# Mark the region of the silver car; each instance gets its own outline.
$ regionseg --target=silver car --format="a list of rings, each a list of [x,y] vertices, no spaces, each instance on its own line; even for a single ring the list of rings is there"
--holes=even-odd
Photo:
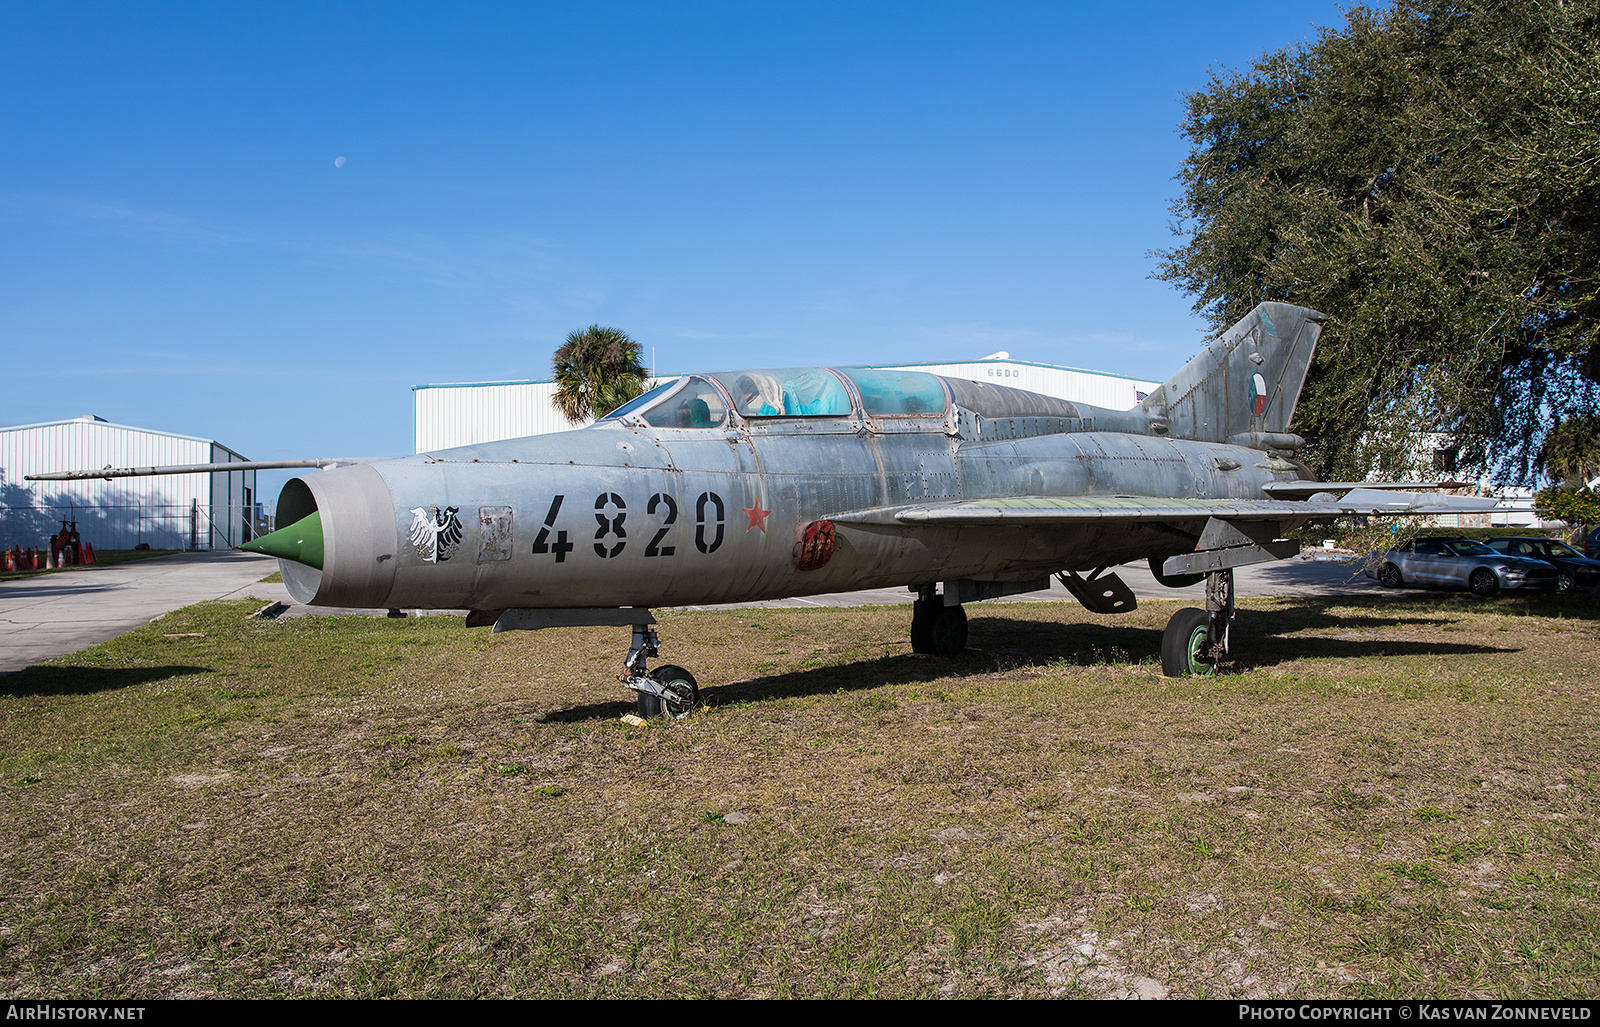
[[[1502,590],[1553,589],[1557,583],[1557,569],[1542,560],[1496,552],[1480,542],[1468,539],[1428,538],[1410,542],[1383,553],[1375,576],[1385,587],[1422,586],[1469,590],[1477,596],[1491,596]],[[1375,574],[1370,567],[1367,575]]]

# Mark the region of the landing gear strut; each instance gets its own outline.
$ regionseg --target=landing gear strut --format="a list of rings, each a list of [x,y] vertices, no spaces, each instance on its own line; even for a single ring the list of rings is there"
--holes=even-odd
[[[1176,611],[1165,629],[1162,645],[1162,665],[1165,676],[1207,676],[1215,673],[1219,662],[1229,654],[1231,630],[1235,612],[1235,597],[1232,569],[1224,569],[1206,574],[1206,593],[1207,609],[1186,608]]]
[[[962,605],[946,605],[943,596],[939,595],[933,585],[917,586],[918,599],[914,601],[911,629],[911,643],[913,652],[948,657],[959,655],[965,649],[967,638],[967,619]]]
[[[646,658],[659,655],[659,639],[652,625],[636,623],[632,626],[632,642],[619,681],[637,693],[638,716],[649,719],[663,714],[672,719],[684,719],[698,703],[698,687],[693,675],[683,668],[671,665],[659,667],[652,671],[646,671]]]

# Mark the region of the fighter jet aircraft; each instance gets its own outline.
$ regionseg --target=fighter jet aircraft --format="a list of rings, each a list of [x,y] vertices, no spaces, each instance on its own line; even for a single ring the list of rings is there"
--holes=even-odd
[[[1304,442],[1288,429],[1324,318],[1309,309],[1268,302],[1256,308],[1130,411],[1101,409],[1011,388],[924,373],[851,367],[748,370],[686,375],[650,391],[584,429],[370,462],[306,461],[330,469],[289,480],[277,503],[279,530],[242,547],[278,557],[288,591],[300,603],[345,607],[468,609],[467,623],[500,631],[576,625],[631,626],[632,637],[621,677],[645,715],[685,716],[698,699],[696,679],[680,666],[646,667],[661,648],[651,607],[749,601],[904,585],[916,594],[909,634],[913,651],[951,657],[966,647],[968,603],[1045,589],[1055,574],[1089,610],[1108,613],[1133,610],[1137,600],[1111,567],[1145,559],[1162,584],[1178,587],[1207,579],[1207,609],[1178,610],[1163,635],[1163,670],[1170,675],[1208,673],[1229,650],[1233,610],[1232,568],[1295,554],[1285,534],[1300,524],[1351,514],[1430,513],[1493,508],[1489,501],[1383,491],[1422,484],[1318,483],[1292,455]]]

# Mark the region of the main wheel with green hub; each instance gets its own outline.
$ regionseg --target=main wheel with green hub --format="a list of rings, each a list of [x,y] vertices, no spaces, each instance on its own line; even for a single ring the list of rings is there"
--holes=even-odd
[[[1177,611],[1170,620],[1163,635],[1162,650],[1163,673],[1167,676],[1208,676],[1215,673],[1215,663],[1208,658],[1210,614],[1205,610],[1196,608],[1185,608]]]

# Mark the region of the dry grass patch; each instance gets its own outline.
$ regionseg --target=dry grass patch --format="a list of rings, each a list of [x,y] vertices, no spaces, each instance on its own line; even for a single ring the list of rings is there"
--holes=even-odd
[[[1058,995],[1597,996],[1596,934],[1596,604],[1415,595],[1377,599],[1246,603],[1238,663],[1218,679],[1163,679],[1157,666],[1166,602],[1114,619],[1047,603],[973,606],[970,654],[949,662],[909,654],[906,607],[662,614],[663,660],[692,668],[707,705],[684,723],[621,724],[632,697],[614,681],[626,640],[620,628],[491,635],[447,619],[247,621],[253,603],[195,606],[108,644],[0,680],[5,896],[0,902],[0,991],[13,996],[1019,996]]]

